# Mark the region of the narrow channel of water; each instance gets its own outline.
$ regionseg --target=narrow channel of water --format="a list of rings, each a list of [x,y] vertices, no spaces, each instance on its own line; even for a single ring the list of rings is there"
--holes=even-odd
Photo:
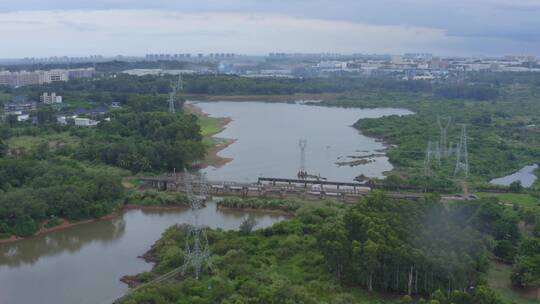
[[[123,276],[129,274],[136,274],[150,269],[152,265],[136,257],[145,253],[167,228],[177,223],[191,223],[191,210],[159,211],[129,210],[117,218],[95,222],[8,244],[0,244],[0,304],[50,303],[61,304],[83,304],[110,303],[109,299],[113,299],[127,292],[128,286],[118,280]],[[217,210],[215,203],[211,203],[201,211],[200,220],[212,228],[237,229],[248,213],[235,211]],[[266,227],[284,219],[285,216],[254,213],[259,227]]]
[[[307,139],[306,158],[306,168],[308,173],[321,176],[330,180],[349,181],[362,174],[369,177],[383,177],[384,171],[390,171],[392,167],[384,153],[385,146],[379,141],[363,135],[351,126],[360,118],[377,118],[390,115],[407,115],[413,113],[404,109],[383,108],[369,109],[347,108],[335,108],[297,104],[250,102],[199,102],[195,105],[213,117],[230,117],[232,121],[225,130],[215,136],[222,138],[237,139],[234,143],[222,151],[217,155],[234,160],[219,168],[208,168],[206,172],[210,180],[218,180],[247,182],[255,182],[259,176],[287,178],[296,178],[300,165],[300,156],[299,139]]]

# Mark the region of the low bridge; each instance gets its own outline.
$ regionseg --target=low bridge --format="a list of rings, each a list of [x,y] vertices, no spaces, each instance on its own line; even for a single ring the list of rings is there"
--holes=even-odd
[[[333,199],[346,202],[356,202],[360,198],[368,194],[372,189],[360,183],[340,182],[319,180],[272,178],[260,177],[257,183],[245,183],[222,181],[207,181],[206,187],[209,189],[210,195],[219,196],[227,196],[267,198],[296,198],[310,200],[314,200]],[[185,192],[185,185],[182,174],[171,174],[158,176],[141,178],[146,187],[150,187],[160,191]],[[195,191],[201,186],[197,181],[193,181],[192,186]]]

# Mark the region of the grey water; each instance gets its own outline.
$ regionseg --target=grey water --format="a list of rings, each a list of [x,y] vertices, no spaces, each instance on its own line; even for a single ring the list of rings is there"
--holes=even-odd
[[[518,171],[512,174],[502,177],[491,180],[490,183],[497,185],[507,186],[511,184],[512,182],[516,181],[520,181],[523,187],[528,188],[533,185],[537,178],[534,172],[538,167],[537,163],[532,165],[529,165],[524,167]]]
[[[196,102],[195,105],[212,117],[229,117],[233,121],[215,137],[235,139],[234,143],[218,153],[219,156],[233,160],[220,168],[210,167],[205,170],[210,180],[253,182],[259,177],[295,178],[300,168],[300,149],[298,143],[300,139],[307,139],[306,158],[306,168],[308,173],[324,177],[329,180],[350,181],[362,174],[368,177],[384,178],[384,171],[390,171],[392,167],[383,151],[385,147],[381,141],[363,135],[351,126],[360,118],[377,118],[389,115],[407,115],[413,113],[405,109],[385,108],[366,109],[350,108],[336,108],[299,104],[248,102]],[[335,163],[355,161],[360,156],[374,155],[368,163],[355,166],[344,165],[340,166]]]
[[[146,252],[167,228],[175,224],[191,223],[191,209],[158,211],[128,210],[116,218],[94,222],[7,244],[0,244],[0,304],[50,303],[63,304],[89,304],[110,303],[116,298],[124,294],[129,288],[119,280],[123,275],[134,274],[150,270],[152,265],[137,257]],[[237,229],[246,216],[247,212],[229,211],[217,209],[215,203],[211,203],[201,211],[200,221],[213,228],[221,228],[226,230]],[[258,227],[266,227],[286,217],[278,215],[254,213]]]

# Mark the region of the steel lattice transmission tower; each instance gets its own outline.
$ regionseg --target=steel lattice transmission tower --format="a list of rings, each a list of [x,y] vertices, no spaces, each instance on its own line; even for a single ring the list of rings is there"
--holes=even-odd
[[[451,117],[444,117],[438,116],[437,119],[437,123],[439,127],[440,131],[440,152],[442,157],[445,158],[449,156],[449,149],[447,139],[447,135],[451,122]]]
[[[426,176],[429,175],[430,171],[430,166],[433,161],[437,161],[435,162],[439,167],[441,163],[441,154],[439,148],[439,142],[436,142],[428,141],[425,158],[424,161],[424,173]]]
[[[307,140],[303,139],[301,139],[300,141],[299,139],[300,157],[300,165],[298,175],[299,178],[303,179],[307,178],[306,163],[305,152],[307,145]]]
[[[174,114],[176,112],[175,107],[175,99],[178,93],[178,92],[183,91],[183,84],[181,74],[179,74],[179,77],[177,82],[171,85],[172,90],[169,94],[169,98],[168,102],[169,108],[169,112]]]
[[[454,175],[456,175],[462,172],[467,178],[469,174],[469,166],[468,153],[467,138],[466,125],[462,123],[461,128],[460,142],[457,147],[457,157]]]
[[[211,272],[212,270],[212,266],[208,242],[206,231],[205,227],[199,224],[199,219],[200,211],[204,206],[204,202],[208,195],[208,184],[204,175],[201,175],[195,183],[194,177],[185,170],[184,175],[185,190],[190,203],[193,216],[192,218],[193,222],[187,229],[184,256],[184,264],[182,268],[182,275],[191,270],[197,280],[202,272],[207,269]],[[194,194],[192,186],[196,183],[199,188],[197,195]]]

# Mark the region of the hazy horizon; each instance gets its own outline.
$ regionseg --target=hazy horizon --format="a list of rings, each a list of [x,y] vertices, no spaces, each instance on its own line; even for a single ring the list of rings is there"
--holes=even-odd
[[[0,23],[5,47],[0,49],[0,58],[44,57],[55,56],[87,56],[93,54],[108,56],[122,55],[139,56],[149,53],[221,53],[226,52],[250,55],[266,54],[270,52],[305,53],[372,53],[399,54],[409,52],[426,52],[448,56],[463,56],[540,55],[540,17],[540,2],[532,0],[507,0],[443,1],[435,3],[426,0],[368,1],[340,0],[295,0],[286,2],[250,0],[155,0],[99,0],[83,2],[63,0],[42,0],[12,1],[0,2]]]

